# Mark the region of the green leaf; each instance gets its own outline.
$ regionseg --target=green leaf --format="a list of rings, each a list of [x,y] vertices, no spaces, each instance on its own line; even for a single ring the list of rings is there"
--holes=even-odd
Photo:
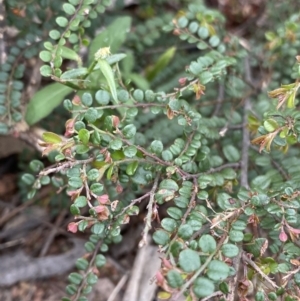
[[[84,154],[88,152],[89,151],[89,147],[86,145],[77,145],[75,151],[76,149],[76,153],[79,154]]]
[[[268,119],[264,121],[264,127],[268,132],[272,132],[276,130],[279,126],[276,120],[272,119]]]
[[[80,130],[79,131],[78,136],[82,143],[84,144],[88,144],[90,137],[90,132],[86,129],[82,129]]]
[[[133,162],[127,165],[126,170],[127,175],[131,176],[134,175],[138,167],[138,161],[134,161],[136,162]]]
[[[200,81],[200,83],[204,85],[210,82],[211,80],[212,82],[213,77],[212,73],[208,71],[205,71],[201,73],[199,77]]]
[[[196,251],[190,249],[186,249],[182,251],[181,251],[179,255],[179,259],[178,262],[183,271],[188,273],[193,272],[199,269],[201,265],[201,263],[199,255]]]
[[[229,144],[224,147],[223,146],[223,151],[224,155],[229,162],[236,162],[240,160],[240,154],[238,149],[232,145]]]
[[[170,207],[167,210],[167,214],[168,212],[169,216],[177,220],[180,220],[182,218],[183,214],[181,210],[179,208],[175,207]]]
[[[22,182],[29,186],[30,185],[32,185],[34,183],[35,179],[35,178],[32,174],[26,173],[24,174],[23,174],[21,178]]]
[[[97,180],[100,176],[100,171],[99,173],[98,169],[92,168],[94,169],[89,170],[87,174],[88,180],[93,181]]]
[[[156,231],[155,231],[153,235],[153,239],[156,244],[164,246],[165,245],[169,242],[170,238],[168,233],[162,230],[158,230]]]
[[[60,77],[61,80],[66,81],[75,79],[79,79],[80,81],[80,77],[87,74],[88,73],[88,69],[83,67],[79,68],[75,68],[70,70],[65,71]]]
[[[83,94],[81,98],[82,102],[82,104],[88,107],[90,107],[93,103],[93,99],[91,94],[86,92],[86,93]]]
[[[51,113],[53,109],[60,105],[64,98],[74,90],[59,83],[55,83],[49,85],[37,92],[29,102],[25,115],[25,119],[28,125],[32,125],[36,123],[47,116]]]
[[[39,55],[40,59],[44,62],[50,62],[52,59],[52,55],[50,51],[44,50],[42,51],[41,51]]]
[[[209,278],[215,281],[221,281],[226,279],[229,275],[230,270],[228,265],[225,263],[221,261],[217,260],[212,260],[209,264],[207,274]]]
[[[98,90],[95,95],[95,98],[97,102],[101,105],[108,105],[110,100],[110,93],[104,90]]]
[[[110,148],[114,150],[120,150],[122,147],[123,143],[121,139],[114,139],[116,140],[112,140],[109,144]]]
[[[177,20],[178,27],[179,26],[181,28],[187,27],[188,23],[188,19],[184,16],[183,16],[181,17]]]
[[[229,237],[232,242],[239,242],[243,240],[244,236],[243,232],[242,231],[232,230],[229,233]]]
[[[156,154],[161,154],[161,153],[163,150],[163,146],[162,142],[158,140],[154,140],[151,144],[150,147],[151,151],[155,153]]]
[[[130,125],[126,125],[122,130],[123,136],[124,134],[125,138],[130,139],[134,137],[136,133],[136,127],[132,124],[128,124]]]
[[[70,210],[71,214],[75,216],[80,215],[80,211],[78,207],[74,204],[73,203],[70,207]]]
[[[80,208],[85,207],[87,204],[87,198],[84,196],[80,196],[76,198],[74,202],[74,206],[75,205]]]
[[[73,188],[77,189],[83,186],[83,182],[81,178],[79,177],[70,177],[68,181],[69,186],[71,186]]]
[[[210,235],[206,234],[207,235],[202,235],[200,239],[199,240],[199,246],[204,253],[213,253],[216,249],[217,244],[216,243],[215,239]]]
[[[231,244],[227,243],[229,244],[224,244],[221,249],[222,252],[225,257],[232,258],[237,256],[239,252],[239,248],[235,245]]]
[[[159,186],[160,189],[164,189],[174,191],[178,191],[179,188],[177,183],[174,180],[170,179],[166,179],[162,181]]]
[[[44,132],[42,135],[43,140],[47,143],[55,144],[60,143],[62,142],[62,138],[58,135],[54,133],[50,132]]]
[[[129,158],[131,158],[135,156],[137,152],[137,148],[134,146],[128,146],[124,148],[124,155]]]
[[[104,76],[106,80],[113,98],[113,102],[114,104],[118,104],[119,102],[118,100],[116,86],[114,76],[112,69],[112,68],[105,59],[99,59],[97,63],[100,67],[100,69]]]
[[[93,39],[90,45],[89,52],[89,61],[94,60],[94,54],[101,48],[106,47],[110,47],[111,53],[116,53],[125,40],[127,34],[130,30],[131,24],[131,18],[127,16],[125,17],[119,17],[113,22],[104,30]]]
[[[169,150],[164,150],[162,153],[162,159],[165,161],[172,161],[173,159],[173,155],[171,151]]]
[[[77,269],[82,270],[86,270],[89,264],[87,260],[83,258],[79,258],[78,260],[77,258],[76,265],[75,263]]]
[[[176,48],[174,47],[170,47],[172,48],[167,49],[163,54],[159,56],[154,65],[147,68],[146,71],[146,76],[147,80],[151,82],[157,75],[161,73],[162,70],[166,68],[174,56],[175,54]]]
[[[105,227],[103,223],[100,223],[98,222],[94,224],[91,229],[92,233],[96,235],[101,235],[105,229]]]
[[[197,31],[199,37],[202,39],[206,39],[209,35],[209,31],[208,31],[207,27],[202,26],[198,29],[198,33]]]
[[[103,267],[106,263],[106,259],[104,255],[100,254],[98,254],[95,259],[95,263],[98,268],[99,268]]]
[[[68,277],[69,282],[73,284],[78,285],[80,284],[83,278],[83,276],[78,273],[71,273]]]
[[[175,220],[171,218],[164,218],[161,222],[161,224],[162,228],[166,230],[167,231],[172,233],[176,228],[177,226],[177,224]]]
[[[237,177],[237,175],[235,171],[231,168],[226,168],[222,170],[221,173],[224,178],[224,179],[233,180]]]
[[[66,27],[68,23],[68,19],[64,17],[63,17],[60,16],[56,18],[56,23],[61,27]]]
[[[219,37],[214,35],[215,36],[211,36],[209,40],[209,42],[212,47],[216,47],[218,46],[220,42],[220,38]]]
[[[136,90],[135,89],[133,93],[133,97],[136,101],[140,102],[143,102],[144,98],[144,92],[142,90],[138,89],[137,89]]]
[[[178,288],[182,286],[184,281],[183,280],[183,279],[179,272],[175,270],[169,270],[167,274],[167,280],[170,287],[174,288]]]
[[[71,4],[69,3],[64,3],[63,6],[63,10],[64,10],[66,14],[71,15],[73,15],[76,11],[75,7]]]
[[[91,272],[92,273],[89,273],[86,280],[89,285],[93,285],[97,283],[98,279],[98,278],[95,274]]]
[[[91,192],[97,195],[98,196],[100,196],[102,193],[103,189],[103,185],[100,183],[93,183],[90,187]]]
[[[44,165],[41,161],[37,160],[32,160],[29,165],[30,169],[34,172],[36,173],[40,171],[44,168]]]
[[[84,117],[88,123],[92,123],[96,121],[98,117],[98,111],[94,108],[89,108],[85,113]]]
[[[198,277],[195,281],[193,285],[193,290],[195,294],[198,298],[203,298],[211,295],[215,290],[214,283],[210,280],[204,277]]]

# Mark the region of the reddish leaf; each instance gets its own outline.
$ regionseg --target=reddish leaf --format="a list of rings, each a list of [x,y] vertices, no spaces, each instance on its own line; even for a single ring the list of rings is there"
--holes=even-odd
[[[74,233],[76,233],[78,229],[78,227],[77,223],[73,222],[72,222],[68,224],[68,231]]]

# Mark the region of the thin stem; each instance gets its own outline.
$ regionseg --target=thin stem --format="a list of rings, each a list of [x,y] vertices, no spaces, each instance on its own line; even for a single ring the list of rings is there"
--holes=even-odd
[[[63,163],[59,163],[54,167],[50,167],[44,170],[42,170],[39,174],[39,176],[44,176],[48,175],[52,173],[56,173],[65,169],[69,169],[77,165],[83,164],[87,164],[92,162],[92,161],[96,158],[92,157],[91,158],[83,160],[68,161]]]
[[[242,148],[241,169],[241,175],[240,179],[241,185],[242,186],[246,187],[247,189],[249,188],[248,179],[248,153],[250,142],[250,134],[249,130],[247,126],[248,122],[248,112],[250,109],[250,98],[248,97],[247,96],[244,102],[243,117],[243,129]],[[251,68],[250,66],[249,59],[247,56],[245,59],[245,67],[246,79],[251,82],[252,82]]]
[[[278,289],[278,287],[267,275],[263,273],[259,266],[257,266],[255,262],[254,262],[249,258],[247,256],[244,252],[242,255],[243,262],[244,261],[252,267],[261,277],[271,285],[274,289]]]
[[[149,232],[151,228],[151,223],[153,215],[153,209],[155,205],[155,192],[157,188],[159,179],[160,177],[160,173],[158,173],[154,181],[154,183],[150,192],[149,202],[147,208],[148,210],[147,215],[145,221],[145,227],[144,229],[142,238],[140,242],[139,243],[139,247],[142,247],[147,244],[147,237]]]

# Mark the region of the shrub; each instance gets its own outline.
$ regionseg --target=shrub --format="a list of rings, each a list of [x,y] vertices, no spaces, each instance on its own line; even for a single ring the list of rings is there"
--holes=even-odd
[[[169,8],[169,14],[160,8],[168,7],[168,1],[161,1],[165,7],[154,1],[156,11],[146,4],[141,4],[139,17],[118,16],[101,33],[95,34],[99,13],[106,22],[108,1],[71,0],[63,2],[61,11],[52,8],[56,23],[45,23],[50,39],[46,39],[35,24],[31,31],[42,38],[44,49],[38,54],[44,63],[40,74],[55,81],[35,94],[27,107],[25,120],[31,126],[50,114],[62,101],[71,118],[66,121],[64,137],[52,132],[43,133],[43,154],[54,158],[55,164],[46,168],[37,159],[29,165],[37,177],[25,173],[22,178],[32,188],[28,194],[31,198],[41,186],[51,183],[60,190],[64,186],[70,199],[70,211],[75,217],[68,227],[69,232],[91,231],[90,239],[84,246],[89,255],[77,260],[78,272],[70,274],[66,300],[85,300],[97,278],[93,271],[94,267],[101,268],[105,263],[105,254],[109,245],[122,241],[121,225],[130,223],[131,216],[139,214],[139,202],[147,202],[145,225],[139,246],[146,244],[153,220],[161,215],[159,207],[166,205],[167,212],[152,236],[163,258],[161,270],[157,272],[156,281],[161,288],[159,298],[175,300],[183,293],[188,300],[207,300],[215,296],[222,300],[251,300],[274,300],[281,295],[286,300],[297,300],[300,282],[299,263],[300,248],[298,238],[300,232],[299,209],[299,147],[300,115],[297,109],[298,101],[296,96],[299,85],[299,14],[292,13],[297,4],[268,3],[264,9],[267,20],[258,30],[240,31],[246,36],[236,36],[226,24],[226,18],[218,11],[207,7],[200,1],[191,1],[188,7],[178,13]],[[14,67],[10,63],[20,51],[35,55],[27,37],[17,42],[1,71],[2,90],[11,105],[3,107],[5,117],[0,125],[1,131],[5,132],[23,117],[18,111],[23,67]],[[15,78],[10,90],[6,90],[7,74],[12,71]],[[287,21],[283,22],[273,13],[275,4],[278,11],[283,11]],[[51,6],[50,1],[37,1],[40,8]],[[250,17],[250,24],[257,29],[256,19]],[[42,19],[42,9],[35,13]]]

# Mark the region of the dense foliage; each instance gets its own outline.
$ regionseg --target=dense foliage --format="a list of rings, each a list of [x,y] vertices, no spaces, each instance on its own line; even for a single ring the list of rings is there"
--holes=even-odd
[[[130,223],[131,216],[139,214],[139,203],[147,202],[145,225],[139,248],[148,242],[148,235],[155,224],[153,239],[159,247],[162,265],[155,278],[161,289],[158,296],[163,300],[177,300],[183,293],[187,300],[208,300],[216,296],[220,300],[297,300],[300,292],[300,246],[298,237],[300,233],[300,156],[299,152],[300,114],[297,110],[300,71],[298,51],[300,44],[298,1],[269,1],[261,6],[262,14],[243,20],[244,12],[238,1],[222,1],[221,11],[210,8],[201,1],[141,1],[134,12],[117,3],[112,8],[106,0],[32,1],[24,7],[19,2],[6,0],[7,23],[20,29],[16,43],[1,66],[0,79],[0,126],[2,134],[16,131],[16,124],[23,118],[30,127],[50,114],[61,102],[71,116],[65,123],[64,137],[50,131],[43,133],[43,154],[55,163],[46,169],[41,161],[35,159],[30,165],[33,174],[25,173],[22,178],[31,190],[27,196],[32,197],[41,186],[51,183],[69,196],[70,210],[74,217],[67,229],[74,233],[79,231],[92,233],[84,247],[89,255],[76,261],[78,272],[70,274],[66,300],[85,300],[97,278],[94,268],[101,268],[105,263],[105,255],[111,243],[122,243],[122,224]],[[21,61],[37,55],[42,59],[41,74],[55,82],[47,85],[34,95],[22,115],[21,99],[25,66]],[[241,23],[233,26],[230,22],[231,13]]]

